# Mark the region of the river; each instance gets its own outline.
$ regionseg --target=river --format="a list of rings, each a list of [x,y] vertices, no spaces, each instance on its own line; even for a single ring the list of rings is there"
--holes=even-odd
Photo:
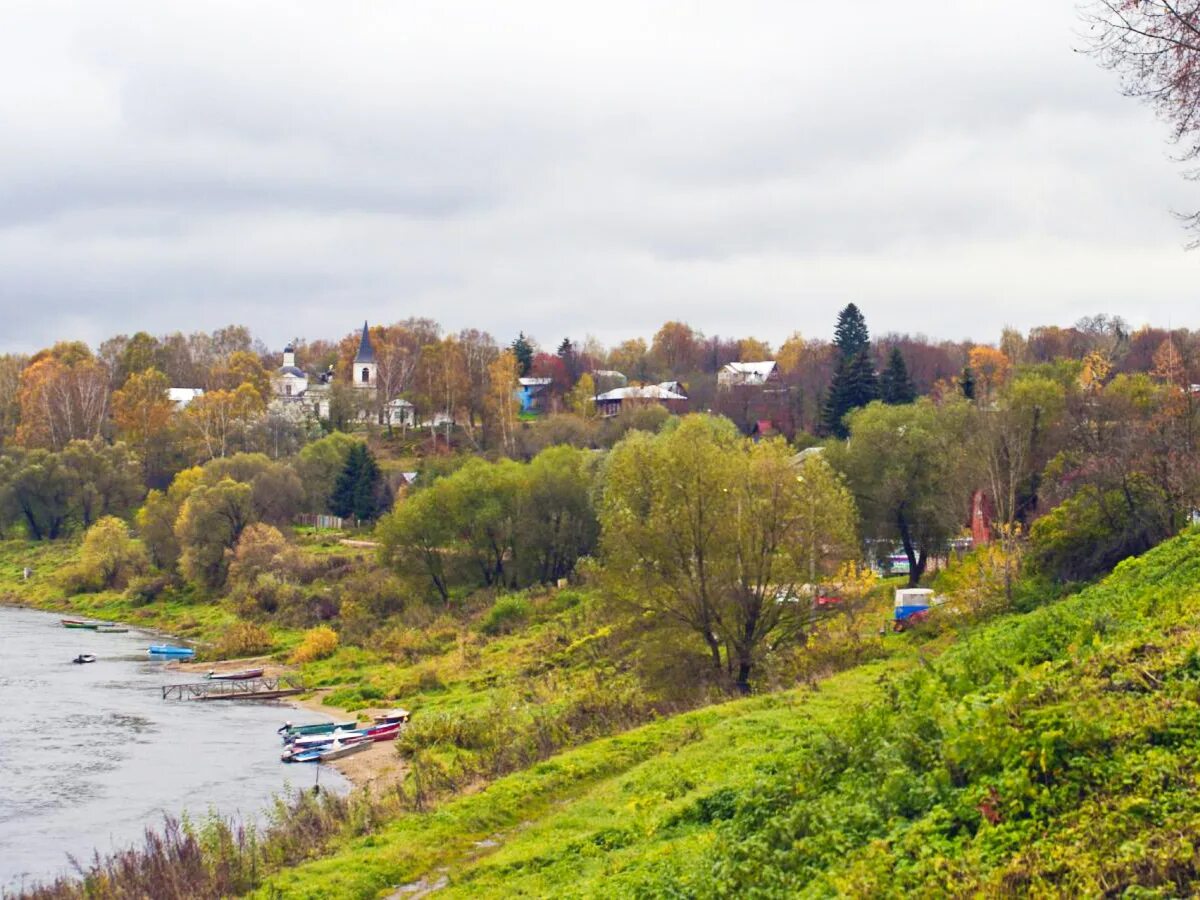
[[[256,821],[277,793],[314,783],[315,766],[280,763],[281,744],[275,730],[285,719],[306,723],[326,720],[317,714],[270,703],[162,701],[161,685],[197,680],[198,675],[174,672],[147,657],[146,646],[162,639],[143,633],[106,634],[62,628],[58,616],[32,610],[0,607],[0,894],[70,871],[68,853],[86,862],[96,849],[102,853],[139,843],[145,827],[160,824],[165,814],[203,817],[211,811]],[[321,787],[345,791],[349,785],[334,770],[320,767]],[[79,666],[70,661],[79,653],[95,653],[98,662]]]

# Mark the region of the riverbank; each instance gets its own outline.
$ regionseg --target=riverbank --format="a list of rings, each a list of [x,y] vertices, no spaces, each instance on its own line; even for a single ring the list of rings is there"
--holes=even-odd
[[[394,742],[378,742],[366,751],[328,763],[356,788],[365,789],[376,794],[393,788],[402,781],[408,770],[404,761],[397,752]],[[219,674],[251,668],[262,668],[266,676],[275,676],[296,671],[294,667],[279,663],[268,655],[210,662],[175,662],[167,664],[178,671],[203,675],[213,671]],[[390,710],[382,708],[361,710],[352,712],[324,703],[331,691],[324,689],[307,696],[295,697],[284,701],[279,705],[302,709],[338,721],[370,721],[373,716]]]

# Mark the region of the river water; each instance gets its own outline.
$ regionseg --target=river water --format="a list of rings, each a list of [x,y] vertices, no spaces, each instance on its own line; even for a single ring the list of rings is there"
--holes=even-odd
[[[145,827],[160,824],[165,814],[203,817],[211,811],[257,821],[276,794],[313,784],[316,766],[283,764],[279,759],[281,743],[275,732],[282,721],[315,722],[326,718],[303,710],[267,703],[162,701],[161,685],[198,680],[197,675],[169,671],[165,663],[148,660],[146,646],[163,640],[144,633],[107,634],[62,628],[58,616],[26,609],[0,608],[0,895],[71,870],[68,854],[87,862],[95,851],[105,852],[139,843]],[[320,767],[321,787],[344,791],[348,785],[334,770]],[[98,662],[78,666],[70,662],[78,653],[94,653]]]

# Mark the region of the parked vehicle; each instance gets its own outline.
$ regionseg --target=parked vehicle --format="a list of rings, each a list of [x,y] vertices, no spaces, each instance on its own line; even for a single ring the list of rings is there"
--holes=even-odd
[[[893,631],[902,632],[908,627],[921,621],[928,617],[930,606],[934,601],[933,590],[920,588],[904,588],[895,590]]]

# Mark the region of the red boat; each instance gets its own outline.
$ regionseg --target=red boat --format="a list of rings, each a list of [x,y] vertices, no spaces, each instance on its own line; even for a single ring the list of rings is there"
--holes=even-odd
[[[398,722],[389,724],[375,726],[368,729],[367,734],[371,741],[376,742],[395,740],[399,733],[401,727],[401,723]]]

